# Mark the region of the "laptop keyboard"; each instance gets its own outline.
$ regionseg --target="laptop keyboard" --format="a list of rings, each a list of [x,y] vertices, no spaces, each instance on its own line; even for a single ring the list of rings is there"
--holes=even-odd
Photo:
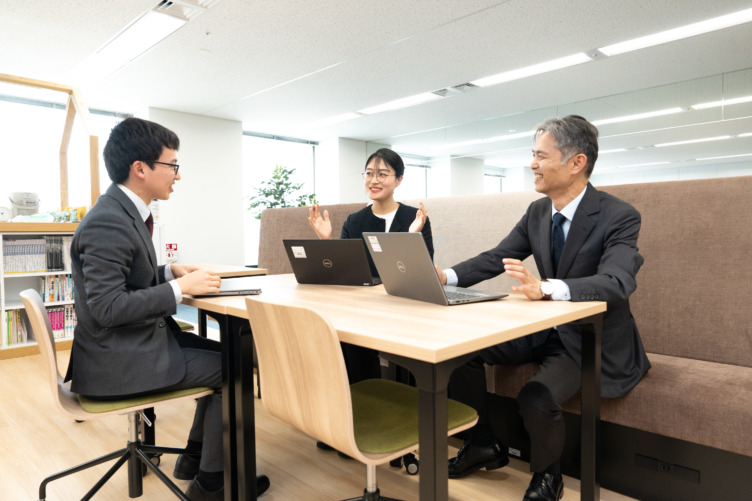
[[[456,291],[445,291],[447,299],[450,301],[458,301],[477,298],[480,295],[466,292]]]

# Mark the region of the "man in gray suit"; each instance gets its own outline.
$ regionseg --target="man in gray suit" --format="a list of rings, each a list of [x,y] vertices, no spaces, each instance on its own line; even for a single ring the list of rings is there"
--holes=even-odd
[[[81,221],[74,235],[71,249],[72,275],[76,292],[75,306],[78,322],[75,332],[68,374],[74,392],[93,398],[113,399],[200,386],[213,387],[216,393],[199,399],[186,448],[192,453],[178,456],[174,474],[178,478],[192,480],[186,493],[192,501],[223,499],[222,417],[221,402],[221,356],[219,343],[181,331],[172,317],[184,294],[200,294],[219,291],[220,277],[194,266],[175,264],[159,267],[151,236],[153,221],[148,205],[153,199],[168,200],[174,183],[181,178],[177,161],[178,136],[156,123],[129,117],[113,129],[104,150],[106,168],[113,183]],[[259,493],[269,488],[268,477],[260,476],[257,481]]]
[[[436,269],[443,284],[469,286],[505,272],[521,282],[511,291],[523,293],[531,300],[607,301],[608,306],[603,318],[602,337],[602,396],[621,397],[637,384],[650,367],[627,299],[636,288],[635,276],[644,261],[636,245],[641,223],[640,214],[629,204],[594,188],[589,182],[598,154],[597,128],[580,116],[571,115],[563,118],[546,120],[537,128],[531,166],[535,179],[535,190],[548,196],[533,202],[511,233],[494,248],[444,271]],[[487,400],[484,364],[517,364],[533,361],[540,363],[539,371],[524,385],[517,399],[531,442],[531,470],[534,474],[523,500],[559,500],[563,494],[560,460],[566,438],[561,405],[580,390],[581,372],[581,330],[577,325],[567,324],[486,349],[475,359],[456,371],[452,385],[464,394],[457,395],[479,411],[479,422],[456,457],[449,460],[449,477],[460,478],[481,468],[494,469],[508,465],[507,453],[491,429]],[[534,257],[540,280],[521,261],[530,255]]]

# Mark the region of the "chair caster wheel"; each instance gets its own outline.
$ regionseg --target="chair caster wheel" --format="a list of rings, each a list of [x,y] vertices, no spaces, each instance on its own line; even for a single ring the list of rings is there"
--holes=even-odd
[[[161,462],[161,453],[158,453],[154,454],[148,454],[149,457],[151,462],[154,466],[159,466]],[[142,476],[146,476],[146,475],[149,471],[148,467],[145,464],[141,463],[142,472]]]
[[[417,458],[412,454],[408,454],[404,456],[404,463],[406,471],[409,475],[417,475],[419,471],[419,462]]]
[[[402,457],[399,457],[394,459],[389,462],[390,467],[399,468],[403,467],[402,466]]]

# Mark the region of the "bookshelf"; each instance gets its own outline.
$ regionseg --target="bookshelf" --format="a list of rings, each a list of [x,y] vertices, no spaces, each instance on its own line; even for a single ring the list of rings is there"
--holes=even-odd
[[[71,292],[69,253],[66,243],[72,236],[79,223],[0,223],[0,238],[4,252],[0,265],[0,321],[2,319],[0,345],[0,360],[35,354],[39,352],[37,344],[33,337],[18,293],[28,288],[41,289],[45,283],[51,286],[57,285],[55,292],[50,289],[44,299],[48,312],[53,312],[51,319],[54,328],[59,331],[58,349],[68,349],[72,343],[73,301]],[[21,335],[16,335],[19,319],[24,324],[27,340]]]

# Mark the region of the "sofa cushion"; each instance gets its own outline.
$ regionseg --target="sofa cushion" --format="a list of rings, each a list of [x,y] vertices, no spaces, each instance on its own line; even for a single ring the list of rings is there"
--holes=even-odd
[[[752,421],[752,368],[649,353],[652,367],[643,379],[628,394],[621,398],[601,400],[601,420],[741,454],[752,457],[752,434],[749,427]],[[489,391],[508,397],[516,397],[524,383],[537,369],[537,364],[530,363],[517,366],[493,366],[487,371]],[[579,394],[563,405],[565,410],[572,413],[579,413],[581,403]]]

